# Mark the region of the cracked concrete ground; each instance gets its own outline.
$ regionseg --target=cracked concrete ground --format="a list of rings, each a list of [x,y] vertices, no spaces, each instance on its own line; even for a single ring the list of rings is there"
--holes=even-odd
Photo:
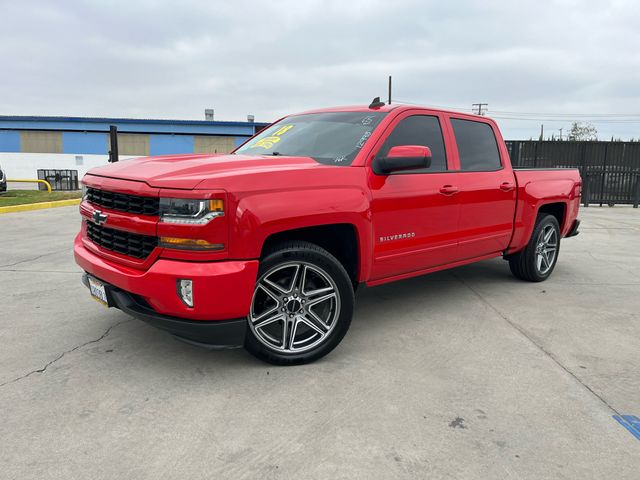
[[[640,415],[640,211],[627,208],[582,209],[582,235],[563,242],[559,265],[549,281],[536,285],[511,278],[506,263],[498,259],[358,292],[355,320],[345,340],[331,355],[313,365],[279,369],[258,362],[243,351],[208,352],[180,342],[116,310],[104,308],[90,299],[72,258],[71,239],[80,225],[76,207],[0,215],[0,465],[1,479],[147,478],[152,479],[250,478],[409,478],[638,479],[640,442],[611,418],[615,413]]]

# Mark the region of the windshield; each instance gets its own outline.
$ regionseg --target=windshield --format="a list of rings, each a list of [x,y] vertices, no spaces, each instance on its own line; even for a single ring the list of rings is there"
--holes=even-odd
[[[310,157],[321,163],[333,165],[350,165],[373,131],[387,113],[381,112],[364,112],[331,112],[290,116],[271,126],[234,152],[236,154],[263,155],[304,156]]]

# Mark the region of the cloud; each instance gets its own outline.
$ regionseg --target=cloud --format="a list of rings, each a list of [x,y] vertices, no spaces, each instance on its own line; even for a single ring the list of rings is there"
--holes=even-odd
[[[0,88],[1,114],[124,116],[156,118],[203,118],[204,107],[214,107],[217,119],[244,119],[248,113],[265,122],[287,113],[331,105],[369,102],[373,96],[386,94],[386,75],[394,75],[394,96],[399,100],[469,109],[474,102],[489,102],[489,111],[605,113],[640,113],[637,86],[640,82],[640,29],[640,11],[633,1],[502,1],[319,1],[195,1],[167,2],[145,1],[26,1],[1,4],[0,56],[3,60]],[[501,121],[507,137],[526,138],[537,133],[540,121]],[[637,124],[599,124],[601,135],[639,136]],[[568,127],[567,122],[549,122],[549,128]]]

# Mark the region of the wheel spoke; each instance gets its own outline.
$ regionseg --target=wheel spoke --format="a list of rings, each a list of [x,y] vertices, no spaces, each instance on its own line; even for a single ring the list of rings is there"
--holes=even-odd
[[[300,294],[304,294],[305,287],[306,283],[306,279],[308,268],[306,265],[302,265],[302,270],[297,282],[296,287],[300,293]]]
[[[261,321],[258,319],[253,319],[253,325],[255,329],[261,329],[266,326],[275,322],[282,320],[285,324],[286,322],[286,318],[285,316],[281,314],[276,314],[278,315],[273,315]]]
[[[542,255],[541,256],[542,262],[544,264],[545,270],[549,268],[549,262],[547,257],[545,253],[544,252],[540,254]]]
[[[297,317],[295,317],[290,321],[285,319],[283,331],[283,348],[290,350],[294,349],[294,343],[297,331],[298,321]]]
[[[549,228],[548,232],[545,232],[544,239],[545,243],[548,243],[551,239],[552,235],[554,234],[554,230],[553,227],[549,227]]]
[[[331,293],[321,296],[308,301],[307,306],[308,309],[318,304],[328,300],[336,297],[336,293],[334,292],[332,287],[331,292]]]
[[[542,254],[537,254],[536,257],[536,262],[538,271],[541,271],[542,269],[542,263],[543,259]]]
[[[267,291],[273,298],[278,298],[288,293],[288,291],[265,277],[260,284],[264,291]]]
[[[252,320],[255,324],[259,324],[262,320],[268,318],[266,317],[274,316],[272,315],[274,312],[278,312],[279,308],[279,305],[276,305],[276,306],[264,312],[257,316],[255,316]],[[281,315],[277,313],[275,316],[279,316]]]
[[[320,334],[323,335],[328,331],[329,328],[314,312],[310,311],[307,314],[300,317],[300,321],[301,321]]]
[[[300,284],[303,280],[304,275],[303,272],[301,274],[301,270],[304,270],[306,267],[299,265],[295,265],[295,271],[291,280],[290,289],[289,287],[288,293],[289,293],[295,290],[293,289],[299,288],[300,290]]]
[[[267,282],[264,280],[258,284],[256,287],[266,293],[269,297],[279,304],[281,299],[282,293],[278,288]]]
[[[329,292],[333,292],[333,287],[329,286],[313,290],[309,292],[303,292],[304,295],[310,300],[319,295]]]

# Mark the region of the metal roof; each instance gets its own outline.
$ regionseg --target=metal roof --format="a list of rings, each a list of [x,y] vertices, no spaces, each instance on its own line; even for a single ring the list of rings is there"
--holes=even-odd
[[[53,116],[16,116],[0,115],[0,130],[24,130],[61,131],[108,132],[111,125],[117,126],[122,133],[175,134],[233,135],[252,136],[256,129],[260,129],[269,124],[258,122],[223,121],[193,120],[159,119],[112,118],[102,117],[75,117]]]
[[[0,121],[29,122],[64,122],[77,123],[81,122],[86,123],[132,123],[163,124],[213,126],[245,126],[256,125],[263,126],[270,124],[266,122],[230,121],[187,120],[175,119],[150,119],[128,118],[106,117],[77,117],[55,116],[24,116],[0,115]]]

